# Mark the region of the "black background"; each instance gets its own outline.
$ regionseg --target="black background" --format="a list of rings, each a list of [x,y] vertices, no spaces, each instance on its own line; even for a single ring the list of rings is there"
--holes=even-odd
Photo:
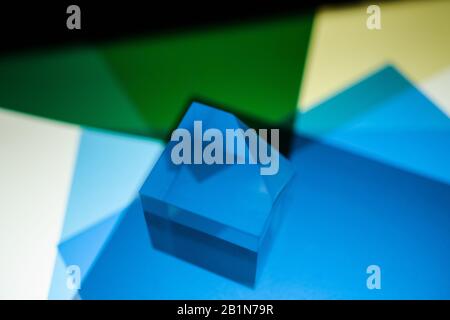
[[[70,1],[19,1],[0,3],[0,53],[8,53],[38,47],[58,46],[68,44],[93,43],[143,34],[149,35],[180,31],[195,28],[207,28],[213,25],[218,25],[242,22],[278,16],[306,13],[311,13],[322,5],[346,4],[346,1],[295,1],[285,2],[261,0],[257,1],[210,1],[206,2],[178,1],[166,1],[162,2],[145,0],[109,1],[78,0]],[[71,3],[79,6],[81,10],[81,30],[68,30],[66,26],[67,15],[66,10]]]

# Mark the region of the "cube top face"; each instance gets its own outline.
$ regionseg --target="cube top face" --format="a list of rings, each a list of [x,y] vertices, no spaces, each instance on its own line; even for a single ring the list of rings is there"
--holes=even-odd
[[[190,142],[193,146],[191,152],[191,164],[175,164],[172,157],[173,152],[180,140],[170,141],[142,187],[140,193],[144,210],[244,247],[251,250],[256,251],[268,225],[274,202],[293,174],[289,162],[278,153],[279,165],[278,172],[273,175],[261,175],[261,163],[249,163],[255,152],[246,144],[244,149],[239,149],[236,145],[232,148],[222,140],[223,164],[194,163],[195,151],[195,144],[204,151],[213,139],[206,139],[208,129],[219,131],[226,140],[226,130],[249,129],[241,121],[231,114],[199,103],[192,103],[177,129],[184,129],[192,136]],[[272,156],[279,152],[257,136],[258,147],[268,147]],[[226,164],[226,157],[231,155],[236,160],[231,164]],[[199,135],[199,122],[201,120],[201,134]],[[242,163],[237,163],[240,158]]]

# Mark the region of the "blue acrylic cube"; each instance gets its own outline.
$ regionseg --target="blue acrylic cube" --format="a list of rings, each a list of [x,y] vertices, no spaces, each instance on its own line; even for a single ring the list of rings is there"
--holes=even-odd
[[[199,103],[193,103],[188,110],[161,156],[140,190],[140,196],[152,242],[154,247],[208,270],[250,286],[254,285],[258,273],[269,250],[273,235],[281,218],[280,199],[283,190],[293,175],[290,163],[261,137],[252,135],[247,126],[231,114]]]

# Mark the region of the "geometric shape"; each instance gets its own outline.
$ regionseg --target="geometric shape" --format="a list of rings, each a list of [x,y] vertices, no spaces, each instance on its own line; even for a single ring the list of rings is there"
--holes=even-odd
[[[101,55],[97,50],[90,48],[78,48],[53,51],[22,54],[2,57],[0,61],[0,104],[4,107],[45,117],[83,125],[142,134],[147,133],[147,127],[125,93],[120,87]]]
[[[419,84],[418,85],[421,90],[433,101],[437,104],[436,105],[442,109],[442,111],[446,113],[449,118],[450,116],[450,92],[448,89],[450,86],[450,67],[447,67],[445,70],[438,72]]]
[[[301,133],[314,137],[323,136],[344,126],[349,122],[360,118],[386,101],[412,86],[394,67],[387,65],[340,92],[325,100],[315,107],[310,110],[301,113],[300,117],[297,117],[296,129],[301,131]],[[394,118],[398,122],[402,119]]]
[[[206,101],[225,108],[233,113],[255,118],[274,124],[283,121],[295,111],[312,22],[312,14],[302,16],[230,26],[220,27],[205,31],[192,31],[156,38],[135,39],[108,44],[101,47],[105,60],[140,113],[157,137],[166,136],[177,124],[189,102],[195,100]]]
[[[0,299],[46,299],[52,276],[53,265],[57,254],[57,245],[61,231],[79,139],[80,131],[79,127],[0,109],[0,144],[1,148],[0,165],[0,253],[1,272],[0,277]]]
[[[58,245],[59,252],[66,266],[75,265],[79,267],[81,276],[80,283],[82,287],[84,277],[89,271],[92,265],[110,236],[112,234],[113,230],[122,214],[118,213],[108,217],[74,236],[64,241]]]
[[[298,124],[298,131],[311,137],[317,138],[353,152],[357,152],[367,156],[446,182],[450,184],[450,119],[438,108],[394,69],[387,67],[307,112],[300,117]],[[374,104],[366,99],[376,91],[379,97]],[[352,108],[359,108],[351,117],[340,116]],[[332,126],[328,120],[332,119]]]
[[[214,28],[206,31],[199,31],[115,42],[94,47],[81,47],[59,50],[54,50],[0,57],[0,103],[4,107],[50,118],[93,127],[164,138],[177,123],[187,104],[195,98],[216,102],[235,111],[272,122],[284,121],[295,109],[312,23],[312,14],[293,18]]]
[[[366,13],[368,4],[359,4],[351,6],[321,8],[315,18],[301,92],[301,98],[298,103],[299,110],[306,111],[327,97],[333,95],[338,91],[362,77],[388,63],[395,65],[404,74],[415,83],[419,83],[425,79],[446,67],[450,64],[450,42],[448,36],[450,29],[450,21],[446,15],[450,10],[450,1],[402,1],[398,2],[388,2],[380,4],[381,14],[381,30],[369,30],[366,26],[366,22],[370,15]],[[413,36],[415,41],[409,41]]]
[[[50,287],[48,291],[48,300],[72,300],[77,293],[76,290],[70,289],[67,285],[67,267],[59,252],[55,260],[56,260],[54,265],[52,278]],[[83,276],[83,273],[80,274]]]
[[[80,267],[81,275],[81,284],[89,272],[92,265],[113,232],[125,209],[134,198],[142,182],[159,156],[162,149],[162,143],[157,140],[91,129],[84,129],[81,134],[75,168],[73,172],[72,185],[66,207],[66,213],[63,230],[60,234],[59,255],[54,267],[52,285],[49,297],[53,299],[61,298],[68,299],[73,295],[74,291],[67,288],[66,284],[67,276],[65,268],[69,265],[76,265]]]
[[[189,146],[197,144],[198,135],[210,129],[216,129],[223,137],[222,150],[223,158],[244,159],[244,164],[187,164],[175,165],[171,160],[172,149],[179,143],[171,140],[140,190],[141,198],[153,244],[160,249],[225,276],[252,285],[257,275],[257,266],[264,257],[272,229],[280,213],[276,210],[276,202],[283,189],[291,178],[293,173],[287,160],[255,133],[255,142],[260,153],[269,148],[272,157],[279,156],[278,173],[271,175],[261,175],[260,171],[264,166],[259,160],[253,163],[248,161],[257,157],[246,138],[243,149],[230,148],[226,136],[226,130],[249,129],[232,114],[197,103],[193,103],[182,120],[178,128],[186,129],[193,138],[188,142]],[[202,121],[201,132],[196,131],[194,121]]]
[[[262,273],[253,288],[245,286],[152,248],[139,200],[130,206],[84,280],[79,295],[85,299],[450,299],[450,249],[449,185],[422,177],[326,144],[295,136],[291,161],[297,172],[283,193],[280,208],[283,213],[283,220]],[[368,290],[366,268],[372,264],[380,265],[382,272],[382,290]]]
[[[153,164],[158,158],[162,149],[162,144],[157,140],[143,138],[92,129],[84,129],[81,135],[77,160],[75,167],[70,195],[67,206],[63,231],[61,237],[61,241],[65,240],[119,211],[126,206],[134,197]]]

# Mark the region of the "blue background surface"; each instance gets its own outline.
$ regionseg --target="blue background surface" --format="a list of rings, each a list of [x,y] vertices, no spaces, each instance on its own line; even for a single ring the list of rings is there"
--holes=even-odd
[[[337,299],[450,299],[450,188],[448,177],[448,118],[416,90],[392,68],[385,68],[375,75],[378,79],[389,78],[384,84],[400,81],[399,90],[383,98],[378,97],[376,103],[334,123],[332,129],[303,132],[294,135],[290,159],[296,174],[284,193],[281,208],[284,218],[260,277],[253,289],[154,249],[151,244],[142,210],[137,199],[117,213],[118,217],[84,277],[79,294],[82,299]],[[67,264],[79,264],[80,253],[88,249],[96,237],[103,238],[111,221],[104,220],[61,244],[59,252]],[[366,286],[366,268],[373,264],[381,266],[381,290],[368,290]],[[352,89],[383,90],[383,81],[373,81],[369,78],[343,93],[351,96]],[[400,106],[407,104],[413,108],[422,107],[419,117],[403,116],[407,110],[400,111]],[[142,176],[147,173],[152,164],[142,165]],[[392,121],[392,131],[388,122],[378,123],[388,115]],[[309,124],[309,129],[320,124],[320,117]],[[54,293],[61,284],[54,279]],[[300,121],[308,121],[307,113]],[[361,129],[361,135],[351,133]],[[83,173],[75,173],[75,179]],[[131,154],[127,161],[133,162]]]

